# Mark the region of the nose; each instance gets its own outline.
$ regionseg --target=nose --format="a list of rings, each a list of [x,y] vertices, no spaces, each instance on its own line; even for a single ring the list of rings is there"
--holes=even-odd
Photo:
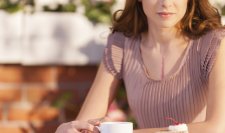
[[[167,8],[171,6],[172,6],[172,4],[173,0],[161,0],[161,5],[163,8]]]

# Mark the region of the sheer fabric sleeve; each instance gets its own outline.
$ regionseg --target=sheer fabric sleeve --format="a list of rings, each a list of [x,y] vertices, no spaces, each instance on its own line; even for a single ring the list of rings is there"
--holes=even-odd
[[[216,30],[211,32],[207,34],[202,38],[201,54],[201,68],[203,76],[203,77],[207,79],[213,67],[214,63],[216,59],[216,56],[217,50],[219,47],[221,43],[221,41],[225,36],[225,31],[224,29],[222,30]]]
[[[103,61],[104,64],[108,72],[109,72],[113,75],[118,79],[122,79],[122,68],[124,47],[125,37],[122,33],[116,32],[115,33],[111,33],[108,37],[107,44],[104,50]]]

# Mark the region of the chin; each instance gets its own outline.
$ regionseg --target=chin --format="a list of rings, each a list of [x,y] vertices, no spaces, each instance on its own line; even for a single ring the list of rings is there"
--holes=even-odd
[[[176,24],[178,23],[170,22],[165,22],[163,23],[159,23],[158,26],[160,28],[172,28],[176,27]]]

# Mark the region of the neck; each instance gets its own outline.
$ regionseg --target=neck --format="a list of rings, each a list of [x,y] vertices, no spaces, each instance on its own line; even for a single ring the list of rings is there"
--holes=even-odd
[[[147,48],[150,48],[156,50],[160,50],[161,53],[164,53],[170,49],[170,50],[175,48],[176,47],[182,47],[187,45],[188,40],[181,35],[175,28],[168,28],[160,29],[156,29],[152,28],[154,29],[149,29],[149,32],[143,34],[142,39],[142,45]]]
[[[179,39],[182,37],[182,36],[178,34],[178,30],[175,28],[163,28],[159,29],[151,28],[153,29],[149,29],[149,31],[146,36],[146,37],[152,41],[153,41],[153,44],[158,45],[168,45],[175,42],[173,41]]]

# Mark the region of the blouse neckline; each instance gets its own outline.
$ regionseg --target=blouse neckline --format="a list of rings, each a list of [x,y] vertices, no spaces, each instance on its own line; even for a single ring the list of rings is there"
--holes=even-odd
[[[181,71],[181,70],[184,66],[184,65],[187,61],[188,55],[190,52],[189,53],[191,46],[192,48],[193,40],[190,40],[187,45],[188,45],[185,49],[183,57],[180,58],[182,58],[177,70],[178,71],[176,71],[167,77],[166,77],[162,79],[156,79],[151,76],[151,70],[148,69],[145,64],[143,60],[141,48],[141,35],[137,40],[136,42],[138,43],[136,44],[138,48],[138,56],[140,63],[145,75],[149,80],[157,82],[161,82],[170,80],[176,77]]]

